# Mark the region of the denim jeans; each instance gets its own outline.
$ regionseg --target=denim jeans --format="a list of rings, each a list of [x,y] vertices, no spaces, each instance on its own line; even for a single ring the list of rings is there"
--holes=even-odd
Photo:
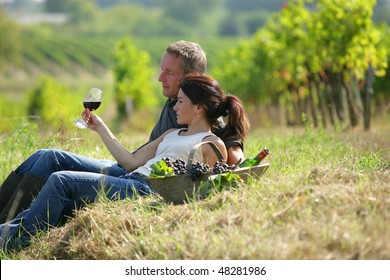
[[[4,224],[0,225],[0,243],[3,243],[1,247],[5,246],[9,249],[20,249],[29,245],[32,236],[51,227],[55,227],[65,218],[72,215],[73,210],[79,209],[88,203],[94,203],[101,194],[111,200],[124,199],[128,197],[132,197],[134,194],[147,195],[155,191],[148,184],[144,176],[137,173],[128,173],[118,165],[112,162],[97,160],[72,154],[66,152],[54,150],[41,150],[35,153],[18,168],[19,173],[30,172],[34,174],[48,179],[37,197],[32,203],[29,208],[21,213],[12,220]],[[81,171],[57,171],[48,174],[55,169],[68,168],[76,170],[78,166]],[[111,174],[109,175],[98,173],[99,171]],[[112,176],[112,174],[117,175],[121,176]]]
[[[29,209],[25,210],[12,220],[4,224],[0,225],[0,242],[9,249],[20,249],[30,244],[31,237],[36,235],[40,232],[56,226],[65,218],[72,215],[73,210],[79,209],[88,203],[93,203],[101,194],[111,200],[123,199],[134,196],[135,194],[144,195],[148,195],[155,191],[148,184],[143,176],[136,173],[131,173],[118,177],[109,176],[95,173],[68,171],[60,171],[52,174],[37,197],[31,205]]]
[[[96,173],[101,173],[117,177],[127,173],[122,167],[113,161],[109,160],[99,160],[55,149],[40,149],[34,153],[21,164],[15,171],[20,177],[23,177],[25,173],[30,173],[47,180],[52,173],[59,171],[80,171]]]

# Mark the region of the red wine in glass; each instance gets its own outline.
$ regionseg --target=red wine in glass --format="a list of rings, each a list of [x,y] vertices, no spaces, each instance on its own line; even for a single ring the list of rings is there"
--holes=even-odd
[[[98,109],[101,103],[102,102],[95,102],[85,101],[83,102],[84,108],[91,110],[89,111],[93,111],[97,109]]]
[[[83,102],[84,108],[88,109],[92,111],[96,110],[100,105],[102,101],[103,93],[100,89],[96,88],[91,88],[87,93],[84,98]],[[73,121],[76,126],[82,129],[87,128],[88,126],[84,119],[80,118],[78,118]]]

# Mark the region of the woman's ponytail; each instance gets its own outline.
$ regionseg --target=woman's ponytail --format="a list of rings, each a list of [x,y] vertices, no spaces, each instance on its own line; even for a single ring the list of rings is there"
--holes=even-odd
[[[218,82],[210,77],[199,75],[188,75],[180,84],[180,88],[191,101],[193,104],[200,105],[205,109],[205,117],[210,124],[213,132],[224,141],[235,140],[244,141],[248,134],[249,130],[249,123],[242,103],[235,95],[224,95],[222,90]],[[227,124],[224,126],[219,123],[220,117],[227,117]]]
[[[226,126],[219,130],[217,134],[222,140],[235,139],[240,139],[242,142],[246,138],[249,132],[249,127],[250,127],[248,119],[242,103],[239,98],[233,95],[227,94],[224,98],[222,109],[222,115],[227,115],[227,121]]]

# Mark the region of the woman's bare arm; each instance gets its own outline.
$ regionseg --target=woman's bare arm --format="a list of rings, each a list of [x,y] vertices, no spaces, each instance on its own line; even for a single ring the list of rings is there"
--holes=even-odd
[[[219,159],[214,150],[208,145],[202,145],[202,149],[203,157],[205,161],[210,167],[214,166],[214,165]],[[214,143],[219,149],[220,150],[225,161],[227,160],[227,152],[226,147],[224,143],[219,137],[215,136],[209,136],[205,138],[204,137],[204,141],[210,141]]]
[[[111,154],[120,165],[127,171],[131,171],[146,163],[147,161],[155,156],[158,146],[167,132],[162,135],[156,140],[151,142],[144,146],[135,153],[129,152],[117,139],[111,131],[100,117],[92,113],[88,109],[82,113],[88,124],[88,128],[97,132],[101,138],[103,142]]]

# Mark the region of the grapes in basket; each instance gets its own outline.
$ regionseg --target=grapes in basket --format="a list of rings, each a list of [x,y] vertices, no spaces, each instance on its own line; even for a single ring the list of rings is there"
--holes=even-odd
[[[177,159],[175,160],[168,157],[161,158],[163,159],[161,160],[164,161],[168,167],[172,168],[174,175],[184,175],[187,171],[186,163],[182,160],[181,159]]]
[[[207,164],[199,162],[193,162],[192,167],[190,171],[190,176],[191,180],[195,181],[199,179],[199,178],[202,173],[206,173],[210,171],[210,166]]]
[[[186,165],[184,161],[180,159],[175,160],[167,157],[164,157],[159,161],[155,163],[150,166],[151,171],[150,178],[159,178],[168,177],[176,175],[184,175],[187,171]]]
[[[184,160],[180,159],[174,159],[167,157],[165,157],[156,163],[155,163],[150,166],[151,172],[150,178],[160,178],[172,176],[177,175],[183,175],[187,173],[187,166]],[[211,170],[210,165],[196,161],[192,163],[192,167],[189,173],[191,180],[195,181],[198,180],[202,173],[212,172],[214,174],[220,174],[228,171],[232,168],[226,162],[222,161],[217,161]]]

